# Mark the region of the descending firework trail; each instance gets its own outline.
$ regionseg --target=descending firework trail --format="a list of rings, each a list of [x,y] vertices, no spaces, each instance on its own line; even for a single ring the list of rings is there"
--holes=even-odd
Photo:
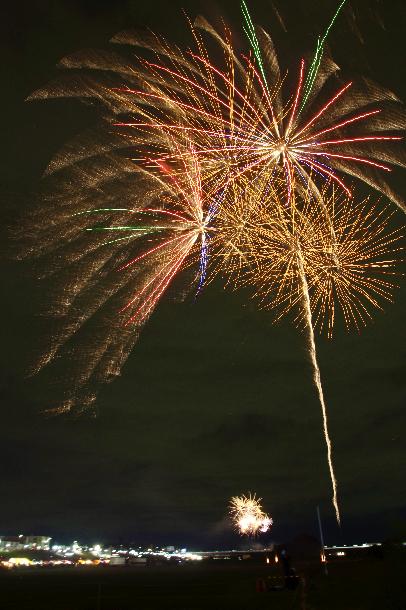
[[[323,424],[323,431],[327,449],[327,458],[329,470],[333,491],[333,505],[335,510],[337,522],[340,524],[340,512],[338,503],[337,488],[337,482],[334,470],[332,456],[332,443],[329,435],[327,411],[321,380],[320,370],[318,365],[315,340],[312,320],[311,307],[309,295],[309,290],[303,264],[303,258],[299,249],[298,256],[298,262],[299,276],[301,281],[303,296],[303,310],[309,346],[309,353],[313,369],[313,379],[318,392],[318,396],[322,412]]]
[[[326,260],[319,265],[324,266],[323,275],[336,274],[335,279],[330,278],[326,284],[321,277],[315,284],[315,291],[323,292],[323,286],[326,292],[323,298],[329,301],[327,307],[331,310],[328,331],[331,335],[334,323],[334,306],[332,292],[338,292],[347,324],[351,315],[354,319],[360,314],[358,303],[354,310],[352,300],[344,301],[342,292],[348,290],[353,275],[352,287],[371,303],[379,307],[375,296],[390,300],[391,285],[386,279],[371,277],[356,278],[363,267],[364,271],[379,270],[383,276],[392,273],[390,269],[396,262],[395,258],[371,261],[371,257],[390,253],[394,256],[395,246],[401,237],[399,231],[382,231],[387,222],[387,217],[377,220],[376,213],[372,222],[365,206],[361,206],[362,214],[357,216],[352,208],[349,216],[349,210],[342,201],[341,222],[337,223],[337,216],[330,215],[336,221],[333,233],[327,229],[326,235],[331,237],[332,241],[325,250],[329,261],[326,268]],[[318,363],[312,316],[312,308],[305,268],[305,263],[299,243],[297,249],[297,267],[303,298],[303,319],[308,340],[309,354],[313,369],[313,378],[317,391],[322,413],[323,431],[327,449],[327,459],[333,492],[332,500],[338,522],[340,525],[340,513],[338,500],[337,481],[334,470],[332,452],[332,443],[329,433],[327,411]],[[361,305],[361,320],[365,321],[363,316],[367,313],[363,305]],[[340,248],[339,239],[346,243],[344,249]],[[343,239],[343,230],[348,234]],[[359,227],[360,217],[363,231]],[[369,236],[365,231],[368,226]],[[321,300],[319,294],[316,300]],[[357,236],[359,241],[356,245]]]
[[[235,527],[240,534],[254,536],[258,534],[267,532],[273,524],[273,520],[263,510],[261,506],[261,499],[250,493],[246,495],[232,497],[230,501],[230,516]]]
[[[327,449],[327,459],[333,490],[333,501],[338,523],[340,519],[337,492],[337,486],[332,457],[332,444],[329,433],[327,411],[317,358],[313,319],[331,338],[336,320],[336,309],[342,313],[346,326],[359,329],[371,316],[370,307],[381,308],[381,301],[391,301],[394,286],[391,280],[402,249],[400,242],[403,233],[398,229],[391,229],[389,221],[393,215],[366,202],[355,204],[346,200],[333,188],[323,191],[323,208],[328,215],[323,214],[309,191],[296,194],[288,208],[285,204],[287,193],[281,184],[269,190],[265,180],[245,185],[241,192],[234,191],[233,196],[239,204],[234,207],[224,205],[220,211],[217,220],[227,238],[222,242],[227,245],[226,251],[219,250],[215,253],[223,258],[223,272],[230,274],[232,284],[254,286],[261,305],[277,310],[277,319],[293,311],[296,319],[307,335],[309,354],[323,419],[323,428]]]

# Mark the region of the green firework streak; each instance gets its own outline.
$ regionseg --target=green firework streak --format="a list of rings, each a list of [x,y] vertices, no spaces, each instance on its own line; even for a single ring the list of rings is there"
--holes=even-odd
[[[259,42],[255,32],[255,28],[253,23],[247,6],[244,0],[241,0],[241,7],[246,27],[243,28],[246,34],[252,48],[253,52],[258,64],[259,69],[263,78],[264,84],[269,94],[270,94],[264,68]]]
[[[105,227],[99,226],[101,227],[94,227],[84,229],[90,232],[117,231],[129,233],[123,237],[118,238],[104,242],[102,245],[109,245],[126,240],[130,240],[139,238],[148,235],[165,231],[172,228],[167,226],[148,226],[144,227],[134,226],[127,226]]]
[[[163,211],[158,209],[152,211],[150,210],[136,210],[129,208],[99,208],[97,209],[87,210],[73,214],[72,216],[76,216],[104,212],[113,212],[122,211],[127,212],[131,214],[144,214],[159,213]]]
[[[322,38],[318,38],[315,54],[311,64],[310,63],[309,71],[306,78],[304,88],[304,94],[299,113],[302,111],[308,99],[311,92],[323,57],[324,45],[329,33],[346,1],[347,0],[342,0],[335,13]]]

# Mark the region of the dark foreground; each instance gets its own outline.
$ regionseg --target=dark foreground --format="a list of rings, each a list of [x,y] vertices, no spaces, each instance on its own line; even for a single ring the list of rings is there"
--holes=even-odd
[[[305,563],[297,566],[298,572],[304,576],[304,583],[294,591],[255,592],[258,577],[275,577],[274,584],[282,581],[278,567],[248,562],[231,563],[227,561],[168,567],[97,567],[22,569],[0,573],[0,610],[201,610],[254,610],[258,609],[289,610],[406,610],[405,562],[403,558],[396,557],[379,560],[348,561],[329,564],[329,573],[327,577],[322,574],[318,563]]]

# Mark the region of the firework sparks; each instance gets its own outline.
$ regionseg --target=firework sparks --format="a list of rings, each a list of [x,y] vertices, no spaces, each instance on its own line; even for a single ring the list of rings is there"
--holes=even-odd
[[[273,130],[257,140],[267,152],[260,163],[280,165],[288,185],[288,201],[294,186],[294,176],[311,183],[309,169],[328,181],[333,179],[351,197],[351,192],[339,176],[337,170],[360,178],[375,188],[391,196],[385,184],[371,180],[371,168],[391,172],[389,165],[381,163],[382,159],[390,160],[388,155],[381,156],[383,152],[375,149],[381,143],[403,139],[400,135],[372,133],[390,129],[391,118],[384,128],[385,119],[381,124],[368,123],[368,119],[380,114],[381,110],[366,108],[369,104],[385,97],[385,93],[370,84],[371,99],[364,98],[355,91],[351,94],[352,82],[347,83],[314,112],[313,108],[318,107],[317,97],[328,84],[328,78],[339,69],[330,59],[322,64],[325,41],[346,0],[341,2],[322,38],[318,40],[315,54],[306,76],[305,63],[302,58],[296,90],[291,102],[287,103],[283,109],[280,92],[276,104],[269,95],[270,91],[259,40],[245,1],[241,5],[246,26],[245,30],[260,72],[254,71],[259,84],[268,94],[266,98],[273,121]],[[269,37],[260,29],[261,40],[268,43],[267,54],[271,59],[268,73],[275,82],[280,78],[280,69]],[[366,148],[367,156],[360,156],[358,147],[373,144],[375,148]],[[395,153],[391,163],[404,165],[404,158]],[[361,127],[360,136],[346,131],[355,125]],[[361,169],[354,172],[353,164],[361,164]],[[307,116],[302,124],[299,119],[302,112]],[[398,127],[403,128],[405,120],[401,120]],[[398,199],[397,204],[405,208]],[[275,112],[272,105],[280,111]],[[360,111],[364,105],[366,111]]]
[[[274,521],[263,510],[261,504],[261,499],[250,493],[246,495],[232,497],[230,501],[230,516],[235,527],[241,535],[255,536],[259,533],[266,533],[271,527]]]
[[[270,182],[277,174],[287,182],[289,202],[297,183],[311,184],[315,193],[327,182],[334,181],[350,197],[351,191],[343,175],[356,177],[386,195],[405,210],[404,202],[388,186],[386,179],[395,165],[405,167],[404,154],[397,145],[405,126],[404,114],[396,95],[364,79],[331,86],[339,71],[338,66],[323,53],[325,39],[338,11],[317,48],[314,58],[307,71],[304,59],[300,62],[299,75],[294,93],[287,91],[275,49],[269,34],[253,24],[247,8],[243,2],[246,29],[253,51],[253,57],[239,58],[233,49],[230,32],[219,33],[200,16],[192,28],[197,50],[183,51],[154,36],[147,37],[135,32],[124,32],[112,38],[115,44],[133,45],[154,58],[134,60],[107,51],[79,53],[62,60],[62,67],[87,70],[85,78],[78,79],[77,74],[37,92],[33,97],[76,96],[99,99],[116,118],[112,120],[117,138],[111,138],[112,123],[98,129],[97,138],[104,149],[109,145],[113,148],[130,148],[138,162],[150,165],[151,159],[173,163],[187,148],[172,147],[174,137],[180,142],[190,141],[200,160],[203,181],[208,199],[216,196],[244,174],[253,179],[264,172]],[[55,168],[89,154],[81,141],[53,161]],[[209,35],[223,52],[225,65],[212,61],[204,44],[203,35]]]
[[[301,321],[302,273],[306,276],[311,310],[315,325],[332,337],[339,312],[347,329],[355,328],[358,332],[371,319],[373,309],[382,309],[385,302],[392,302],[403,249],[403,229],[391,227],[395,215],[385,206],[374,205],[368,200],[357,203],[344,197],[334,189],[323,189],[323,205],[317,204],[309,191],[296,192],[290,209],[284,206],[287,194],[274,189],[266,196],[262,187],[258,184],[247,190],[246,205],[259,207],[258,213],[251,212],[251,217],[256,217],[258,225],[251,229],[250,254],[246,245],[245,258],[247,262],[243,283],[257,286],[256,294],[262,306],[277,310],[277,319],[296,309],[297,321]]]
[[[77,403],[88,406],[96,399],[94,388],[118,374],[138,337],[139,332],[177,275],[187,268],[196,267],[191,282],[201,290],[205,281],[211,226],[214,214],[213,205],[207,202],[202,191],[198,159],[191,150],[189,155],[180,155],[180,165],[172,168],[163,163],[153,163],[149,169],[138,168],[128,161],[108,159],[110,171],[104,171],[104,165],[99,159],[97,167],[92,163],[92,172],[80,171],[77,165],[65,170],[65,181],[58,176],[60,194],[58,198],[59,208],[54,208],[54,198],[49,201],[50,209],[45,198],[42,206],[31,215],[29,222],[33,237],[33,244],[26,243],[26,255],[36,256],[45,274],[56,276],[50,300],[52,304],[48,313],[55,321],[47,345],[33,366],[34,374],[58,360],[69,358],[70,362],[64,374],[67,395],[55,410],[60,413],[72,410]],[[48,216],[54,218],[51,226],[43,221]],[[70,205],[77,203],[74,215]]]
[[[73,74],[37,92],[32,98],[67,97],[94,98],[103,104],[108,112],[101,125],[69,144],[49,165],[58,187],[46,204],[32,218],[33,238],[29,253],[52,263],[51,275],[57,278],[52,313],[63,318],[36,368],[40,370],[65,350],[77,367],[68,384],[83,389],[82,404],[90,402],[90,387],[119,373],[145,322],[182,269],[195,267],[196,293],[221,270],[232,286],[252,285],[261,304],[278,310],[278,318],[292,311],[306,330],[314,380],[320,402],[336,516],[340,519],[326,408],[316,352],[314,325],[333,333],[337,311],[342,312],[347,327],[363,325],[382,301],[391,300],[393,267],[397,260],[399,232],[387,232],[387,216],[366,204],[353,204],[345,175],[353,176],[385,194],[405,211],[405,205],[382,178],[396,165],[405,166],[405,160],[395,147],[405,123],[397,97],[368,81],[348,82],[332,90],[330,85],[339,67],[324,55],[324,41],[345,0],[343,0],[321,40],[309,69],[302,59],[296,88],[286,96],[286,85],[270,35],[254,25],[243,1],[246,31],[252,47],[251,57],[237,58],[228,29],[221,35],[201,17],[192,28],[196,49],[185,52],[154,36],[146,37],[130,31],[117,35],[112,42],[141,48],[145,57],[135,60],[107,51],[79,53],[62,61],[63,67],[76,69]],[[255,496],[239,498],[246,509],[237,525],[241,532],[254,533],[270,526]],[[225,67],[212,61],[202,39],[207,33],[223,50]],[[90,340],[85,354],[72,342],[84,327]],[[76,402],[72,395],[63,403],[66,411]],[[237,517],[238,498],[232,498],[233,515]],[[77,67],[87,71],[79,78]]]
[[[314,57],[310,65],[304,86],[303,99],[301,109],[305,106],[307,100],[310,94],[318,73],[324,52],[324,45],[329,33],[346,1],[347,0],[342,0],[338,7],[323,36],[318,38],[317,45]]]
[[[383,175],[391,172],[393,165],[406,165],[402,153],[394,147],[402,137],[396,132],[404,128],[404,118],[394,95],[363,79],[358,82],[348,82],[331,93],[330,80],[338,73],[338,65],[323,57],[321,45],[306,77],[305,61],[301,61],[297,86],[291,100],[283,102],[283,78],[269,34],[258,28],[258,38],[252,20],[247,18],[247,29],[259,69],[246,57],[244,66],[235,54],[227,31],[221,44],[226,57],[227,68],[223,70],[211,62],[201,39],[193,28],[199,53],[170,52],[167,46],[156,43],[155,50],[159,57],[158,61],[144,63],[144,88],[124,87],[116,91],[141,104],[143,110],[137,109],[140,121],[122,121],[117,126],[134,130],[133,144],[143,147],[149,132],[164,131],[192,137],[197,154],[201,155],[205,181],[210,182],[212,194],[247,172],[252,177],[264,172],[270,181],[276,173],[283,176],[287,184],[289,201],[297,181],[311,183],[316,193],[318,184],[333,181],[350,197],[352,193],[341,174],[355,176],[385,194],[403,208],[403,203],[386,184]],[[198,20],[197,24],[219,42],[222,38],[204,20]],[[166,108],[163,118],[148,109],[148,105],[158,101]],[[161,147],[158,156],[168,159],[173,158],[173,152]],[[124,35],[114,41],[131,43],[131,37]]]

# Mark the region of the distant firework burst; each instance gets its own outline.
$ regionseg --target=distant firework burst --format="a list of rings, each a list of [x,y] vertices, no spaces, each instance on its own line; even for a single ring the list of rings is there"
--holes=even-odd
[[[255,536],[261,533],[266,533],[271,527],[273,523],[273,519],[266,514],[262,509],[261,504],[261,498],[257,498],[255,494],[244,495],[232,497],[230,501],[230,515],[234,526],[241,535]]]

